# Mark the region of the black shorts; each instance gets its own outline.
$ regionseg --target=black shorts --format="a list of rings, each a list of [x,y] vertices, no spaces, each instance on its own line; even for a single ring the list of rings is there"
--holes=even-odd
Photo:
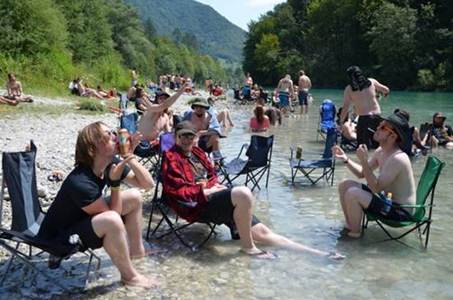
[[[301,105],[308,105],[308,91],[300,90],[298,94],[298,98],[300,106]]]
[[[373,193],[367,185],[362,184],[362,189],[372,194],[372,199],[368,207],[365,211],[381,217],[385,219],[396,221],[411,221],[413,216],[408,212],[397,203],[388,201],[384,195],[380,193]]]
[[[382,120],[379,115],[368,115],[364,116],[359,116],[356,128],[357,132],[357,141],[358,145],[363,144],[367,145],[368,149],[375,149],[379,146],[377,142],[373,140],[374,133]],[[368,130],[371,129],[372,131]]]
[[[134,151],[134,154],[142,158],[149,157],[155,155],[159,153],[159,144],[152,144],[148,141],[146,140],[142,140],[137,146]]]
[[[234,207],[232,203],[231,196],[232,189],[227,189],[214,193],[208,196],[208,201],[205,207],[203,212],[201,213],[200,220],[204,222],[209,222],[217,224],[226,224],[228,225],[234,223],[233,218],[234,211]],[[252,214],[252,219],[251,226],[261,223],[259,219]]]
[[[63,233],[59,238],[63,239],[63,240],[67,241],[71,235],[75,234],[79,235],[81,241],[83,246],[81,252],[87,250],[88,248],[93,249],[101,248],[103,245],[103,238],[98,237],[94,231],[92,224],[92,217],[90,216],[77,223]]]

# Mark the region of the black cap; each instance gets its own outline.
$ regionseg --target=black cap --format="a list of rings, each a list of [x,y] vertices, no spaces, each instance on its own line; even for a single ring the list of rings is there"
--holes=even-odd
[[[195,135],[197,132],[196,128],[193,125],[190,121],[185,121],[178,123],[175,128],[175,134],[191,134]]]
[[[162,96],[170,97],[171,96],[167,93],[163,91],[157,91],[155,94],[155,100],[156,102],[158,98]]]

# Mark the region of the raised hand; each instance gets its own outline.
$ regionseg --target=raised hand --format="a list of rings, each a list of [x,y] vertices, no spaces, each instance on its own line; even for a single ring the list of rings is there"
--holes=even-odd
[[[360,144],[357,149],[356,154],[359,160],[363,163],[368,161],[368,149],[366,145],[364,144]]]

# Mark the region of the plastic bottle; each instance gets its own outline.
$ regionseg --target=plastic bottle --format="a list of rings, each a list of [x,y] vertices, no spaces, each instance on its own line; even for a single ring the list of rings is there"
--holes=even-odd
[[[387,192],[385,201],[385,205],[384,205],[382,213],[385,215],[386,215],[390,212],[392,205],[392,198],[393,194],[391,192]]]

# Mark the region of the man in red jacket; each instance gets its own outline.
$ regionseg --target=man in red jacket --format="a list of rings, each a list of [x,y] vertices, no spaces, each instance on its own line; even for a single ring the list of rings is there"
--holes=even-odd
[[[253,215],[253,203],[255,199],[249,188],[244,186],[229,188],[219,183],[212,163],[207,157],[203,150],[196,146],[196,129],[190,122],[185,121],[178,124],[175,129],[176,145],[164,154],[162,170],[163,182],[163,192],[166,196],[172,209],[181,217],[189,221],[202,221],[228,225],[232,231],[233,238],[240,239],[241,249],[244,253],[260,258],[272,259],[276,257],[271,253],[256,248],[255,242],[283,247],[300,251],[307,251],[319,255],[337,259],[342,258],[340,254],[321,251],[305,246],[273,232]],[[237,234],[233,233],[237,228]]]

